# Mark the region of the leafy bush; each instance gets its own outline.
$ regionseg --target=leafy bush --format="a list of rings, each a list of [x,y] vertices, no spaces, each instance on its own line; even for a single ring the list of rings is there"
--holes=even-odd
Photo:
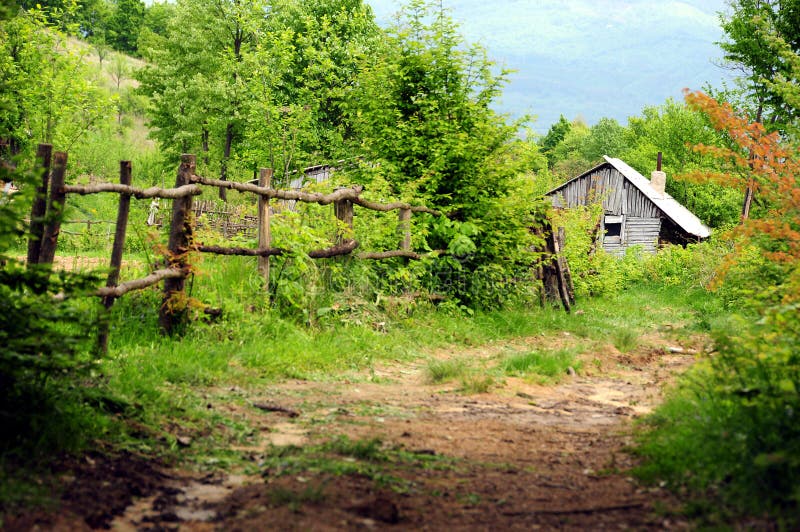
[[[762,321],[752,324],[740,317],[729,329],[716,332],[717,355],[709,362],[694,370],[689,378],[655,414],[646,420],[646,429],[639,452],[650,459],[639,471],[646,479],[667,481],[674,488],[685,486],[694,493],[724,503],[730,512],[784,516],[786,525],[791,528],[800,524],[800,426],[797,419],[800,412],[800,305],[792,304],[772,309]]]
[[[618,291],[622,288],[624,280],[617,259],[603,250],[595,241],[595,227],[602,213],[602,207],[600,204],[584,206],[556,211],[553,216],[553,227],[563,226],[567,235],[563,252],[571,271],[577,296],[596,296],[610,294]]]
[[[726,171],[714,174],[695,173],[694,177],[702,181],[712,180],[730,188],[751,187],[757,191],[760,209],[731,232],[732,244],[722,258],[715,284],[729,305],[738,311],[727,327],[716,330],[714,355],[686,381],[669,402],[648,419],[650,430],[645,433],[640,450],[650,460],[642,469],[643,476],[667,481],[674,488],[687,489],[706,511],[720,507],[724,513],[768,516],[781,528],[793,529],[800,525],[800,429],[796,419],[800,400],[800,251],[796,234],[800,223],[800,197],[792,193],[798,190],[798,154],[795,146],[785,143],[780,135],[767,133],[763,125],[737,116],[730,105],[721,105],[702,93],[687,94],[688,102],[708,115],[714,127],[730,136],[731,148],[701,146],[696,149],[717,157]]]
[[[96,360],[91,350],[97,318],[91,303],[76,297],[96,287],[98,280],[95,276],[62,272],[54,273],[47,267],[28,267],[8,255],[9,247],[24,234],[23,214],[29,209],[35,181],[33,174],[16,172],[10,175],[0,175],[0,180],[12,179],[23,189],[20,193],[0,197],[0,345],[4,346],[0,352],[0,420],[4,428],[0,442],[0,450],[7,452],[18,451],[22,457],[29,458],[39,453],[77,444],[85,433],[72,427],[66,428],[72,421],[80,425],[88,421],[81,416],[83,409],[72,385],[79,376],[88,375]]]

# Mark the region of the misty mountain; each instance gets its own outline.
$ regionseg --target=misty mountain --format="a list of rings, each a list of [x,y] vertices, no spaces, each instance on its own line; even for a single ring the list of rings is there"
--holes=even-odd
[[[497,109],[513,116],[536,115],[534,129],[543,133],[562,114],[569,118],[581,117],[590,124],[605,116],[614,118],[624,124],[629,116],[638,115],[644,106],[661,104],[668,98],[681,99],[683,88],[699,89],[706,85],[719,86],[724,79],[729,79],[729,73],[718,66],[722,53],[715,43],[723,38],[718,12],[726,10],[725,0],[494,0],[443,0],[443,6],[461,26],[461,31],[469,42],[479,42],[488,49],[490,57],[503,66],[515,70]],[[367,0],[381,25],[389,25],[402,4],[396,0]]]

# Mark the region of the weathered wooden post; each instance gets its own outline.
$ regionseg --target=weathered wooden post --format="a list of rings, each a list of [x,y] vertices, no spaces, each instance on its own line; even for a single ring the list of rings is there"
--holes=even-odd
[[[351,242],[353,238],[346,238],[347,236],[351,236],[354,225],[353,223],[354,213],[353,203],[350,199],[334,200],[334,210],[337,220],[344,223],[349,230],[341,230],[341,224],[337,224],[337,230],[335,240],[335,245],[345,244]]]
[[[569,265],[563,253],[566,240],[565,228],[561,226],[557,228],[556,239],[556,251],[558,258],[559,268],[562,273],[566,294],[570,304],[575,304],[574,286]]]
[[[47,205],[47,222],[43,230],[41,246],[38,260],[38,264],[53,264],[60,228],[66,194],[64,189],[65,177],[68,155],[64,152],[54,152],[50,184],[50,193]]]
[[[192,205],[192,196],[185,196],[173,200],[171,225],[168,246],[168,259],[170,267],[182,270],[184,274],[180,277],[165,279],[163,299],[159,315],[159,325],[163,334],[171,334],[177,325],[185,321],[187,313],[185,301],[179,301],[184,291],[185,279],[187,272],[187,256],[192,239],[191,209]],[[196,167],[196,159],[194,155],[188,154],[182,154],[176,181],[176,188],[190,183]]]
[[[107,279],[106,286],[113,289],[118,283],[121,266],[130,207],[131,194],[120,194],[118,211],[110,264],[110,271]],[[98,350],[100,354],[106,354],[108,350],[109,323],[107,314],[100,326],[98,337]],[[132,166],[130,161],[120,161],[120,184],[130,186],[132,182]],[[108,311],[114,303],[115,297],[106,295],[102,300],[104,306]]]
[[[565,233],[561,227],[556,233],[548,222],[541,231],[536,231],[545,239],[545,257],[543,261],[537,268],[537,277],[541,279],[543,287],[543,293],[539,300],[543,303],[545,300],[552,301],[560,300],[565,310],[569,313],[574,302],[574,289],[566,260],[562,254]]]
[[[410,208],[400,208],[398,215],[398,230],[401,236],[400,249],[404,251],[411,251],[411,215],[412,213]]]
[[[271,247],[271,232],[270,223],[269,198],[261,195],[258,200],[258,249],[265,249]],[[270,256],[260,256],[258,259],[258,269],[264,278],[265,282],[265,291],[269,293]],[[259,186],[265,188],[270,188],[273,169],[261,168],[259,176]]]
[[[27,266],[31,267],[39,262],[39,258],[44,227],[44,217],[46,213],[48,184],[50,177],[50,172],[52,152],[52,145],[48,144],[39,144],[36,153],[37,164],[41,170],[41,179],[37,186],[36,193],[31,210],[30,221],[30,234],[28,243],[27,258]]]

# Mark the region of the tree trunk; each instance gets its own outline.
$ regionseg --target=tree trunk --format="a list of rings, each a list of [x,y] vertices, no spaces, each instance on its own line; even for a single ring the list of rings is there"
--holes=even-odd
[[[233,137],[233,122],[228,122],[226,129],[225,145],[224,148],[223,159],[221,163],[220,176],[220,180],[225,181],[227,180],[228,164],[231,152]],[[220,187],[219,192],[219,198],[223,201],[227,202],[227,196],[226,189]]]
[[[204,126],[201,133],[201,137],[203,156],[203,164],[207,167],[209,164],[209,133],[208,129]]]

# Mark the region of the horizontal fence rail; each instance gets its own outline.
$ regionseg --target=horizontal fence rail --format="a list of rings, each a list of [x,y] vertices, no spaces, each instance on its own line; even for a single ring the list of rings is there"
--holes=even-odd
[[[258,184],[204,178],[195,174],[195,155],[182,154],[175,185],[171,188],[157,187],[139,188],[131,185],[131,162],[120,161],[120,182],[85,185],[65,185],[67,153],[52,151],[52,146],[40,145],[37,155],[42,178],[30,216],[31,235],[28,248],[27,264],[52,264],[62,223],[98,224],[103,223],[115,227],[109,273],[105,287],[95,290],[94,295],[101,298],[106,309],[110,309],[116,299],[130,292],[163,283],[163,299],[159,313],[159,324],[163,332],[169,334],[185,317],[186,309],[171,303],[183,295],[185,280],[191,272],[187,255],[197,252],[229,256],[250,256],[258,258],[258,267],[269,290],[269,257],[291,254],[291,250],[271,246],[269,201],[276,200],[333,205],[338,228],[331,247],[303,252],[311,259],[323,259],[351,255],[360,245],[353,235],[353,206],[380,212],[399,211],[398,228],[401,249],[386,251],[367,251],[353,255],[358,259],[379,260],[397,258],[416,260],[440,255],[443,250],[419,254],[411,249],[411,215],[418,212],[442,217],[442,212],[424,206],[398,202],[383,203],[362,198],[363,187],[359,185],[340,188],[330,193],[275,189],[270,186],[272,173],[271,169],[262,169]],[[235,190],[258,196],[258,216],[247,217],[257,222],[258,238],[257,248],[213,246],[194,242],[194,219],[192,215],[192,198],[202,194],[203,186]],[[172,214],[169,235],[167,265],[141,278],[119,282],[131,199],[172,199]],[[114,192],[120,196],[117,220],[60,221],[67,195],[86,195]],[[107,349],[109,326],[107,322],[101,328],[98,337],[98,348],[105,353]],[[209,211],[201,205],[198,212]]]
[[[110,183],[92,185],[67,185],[63,187],[63,193],[85,195],[108,192],[131,195],[137,199],[152,198],[175,199],[198,195],[202,195],[202,188],[197,185],[191,184],[185,185],[170,189],[166,189],[158,187],[152,187],[145,189],[141,189],[126,185]]]
[[[174,268],[165,268],[153,272],[145,277],[138,279],[124,282],[114,286],[101,288],[96,291],[95,296],[104,297],[118,298],[131,291],[142,289],[152,286],[161,282],[166,279],[182,277],[186,275],[185,271]]]
[[[443,216],[442,212],[425,206],[399,202],[382,203],[361,198],[364,188],[359,185],[340,188],[330,193],[320,193],[297,190],[279,190],[271,187],[272,169],[261,169],[258,184],[211,179],[196,175],[195,155],[182,154],[174,188],[131,186],[131,162],[120,161],[120,182],[89,185],[65,185],[67,153],[52,151],[52,146],[42,144],[37,151],[37,162],[41,171],[41,183],[37,183],[35,199],[31,209],[27,261],[28,267],[39,264],[52,266],[62,223],[98,224],[103,223],[115,226],[109,273],[105,286],[92,293],[101,298],[106,310],[110,309],[116,299],[130,292],[163,283],[163,297],[159,312],[159,325],[163,333],[170,334],[185,320],[187,311],[184,292],[185,280],[191,273],[189,255],[196,252],[230,256],[258,257],[258,268],[269,290],[269,257],[291,254],[293,250],[271,247],[270,200],[333,205],[337,228],[331,247],[303,252],[311,259],[324,259],[353,254],[360,244],[354,237],[354,206],[378,212],[398,211],[397,225],[400,249],[384,251],[364,251],[354,255],[357,259],[380,260],[397,258],[416,260],[447,254],[447,250],[434,250],[419,254],[411,248],[411,216],[415,213]],[[256,248],[213,246],[194,242],[193,197],[203,194],[202,185],[254,194],[258,197],[257,216],[247,216],[257,222],[258,243]],[[141,278],[119,282],[131,199],[161,198],[173,201],[165,265]],[[535,230],[546,241],[545,258],[536,265],[537,277],[543,282],[542,297],[560,297],[567,312],[575,299],[571,276],[562,253],[564,239],[563,228],[556,236],[548,224]],[[119,193],[117,221],[61,221],[66,199],[69,194],[86,195],[99,193]],[[106,352],[110,322],[103,320],[98,336],[98,350]],[[220,315],[220,309],[204,309],[207,314]],[[209,212],[203,205],[195,208],[195,212]],[[63,294],[56,294],[55,299],[63,298]]]
[[[250,192],[269,199],[277,199],[289,201],[297,201],[327,205],[337,201],[348,200],[362,207],[372,210],[386,212],[405,209],[418,213],[426,213],[441,217],[442,212],[423,206],[413,206],[409,204],[400,202],[394,202],[386,204],[363,199],[360,195],[364,188],[358,185],[340,189],[332,193],[314,193],[292,190],[282,190],[259,186],[249,183],[244,183],[206,178],[194,175],[191,182],[222,188],[236,190],[242,192]]]

